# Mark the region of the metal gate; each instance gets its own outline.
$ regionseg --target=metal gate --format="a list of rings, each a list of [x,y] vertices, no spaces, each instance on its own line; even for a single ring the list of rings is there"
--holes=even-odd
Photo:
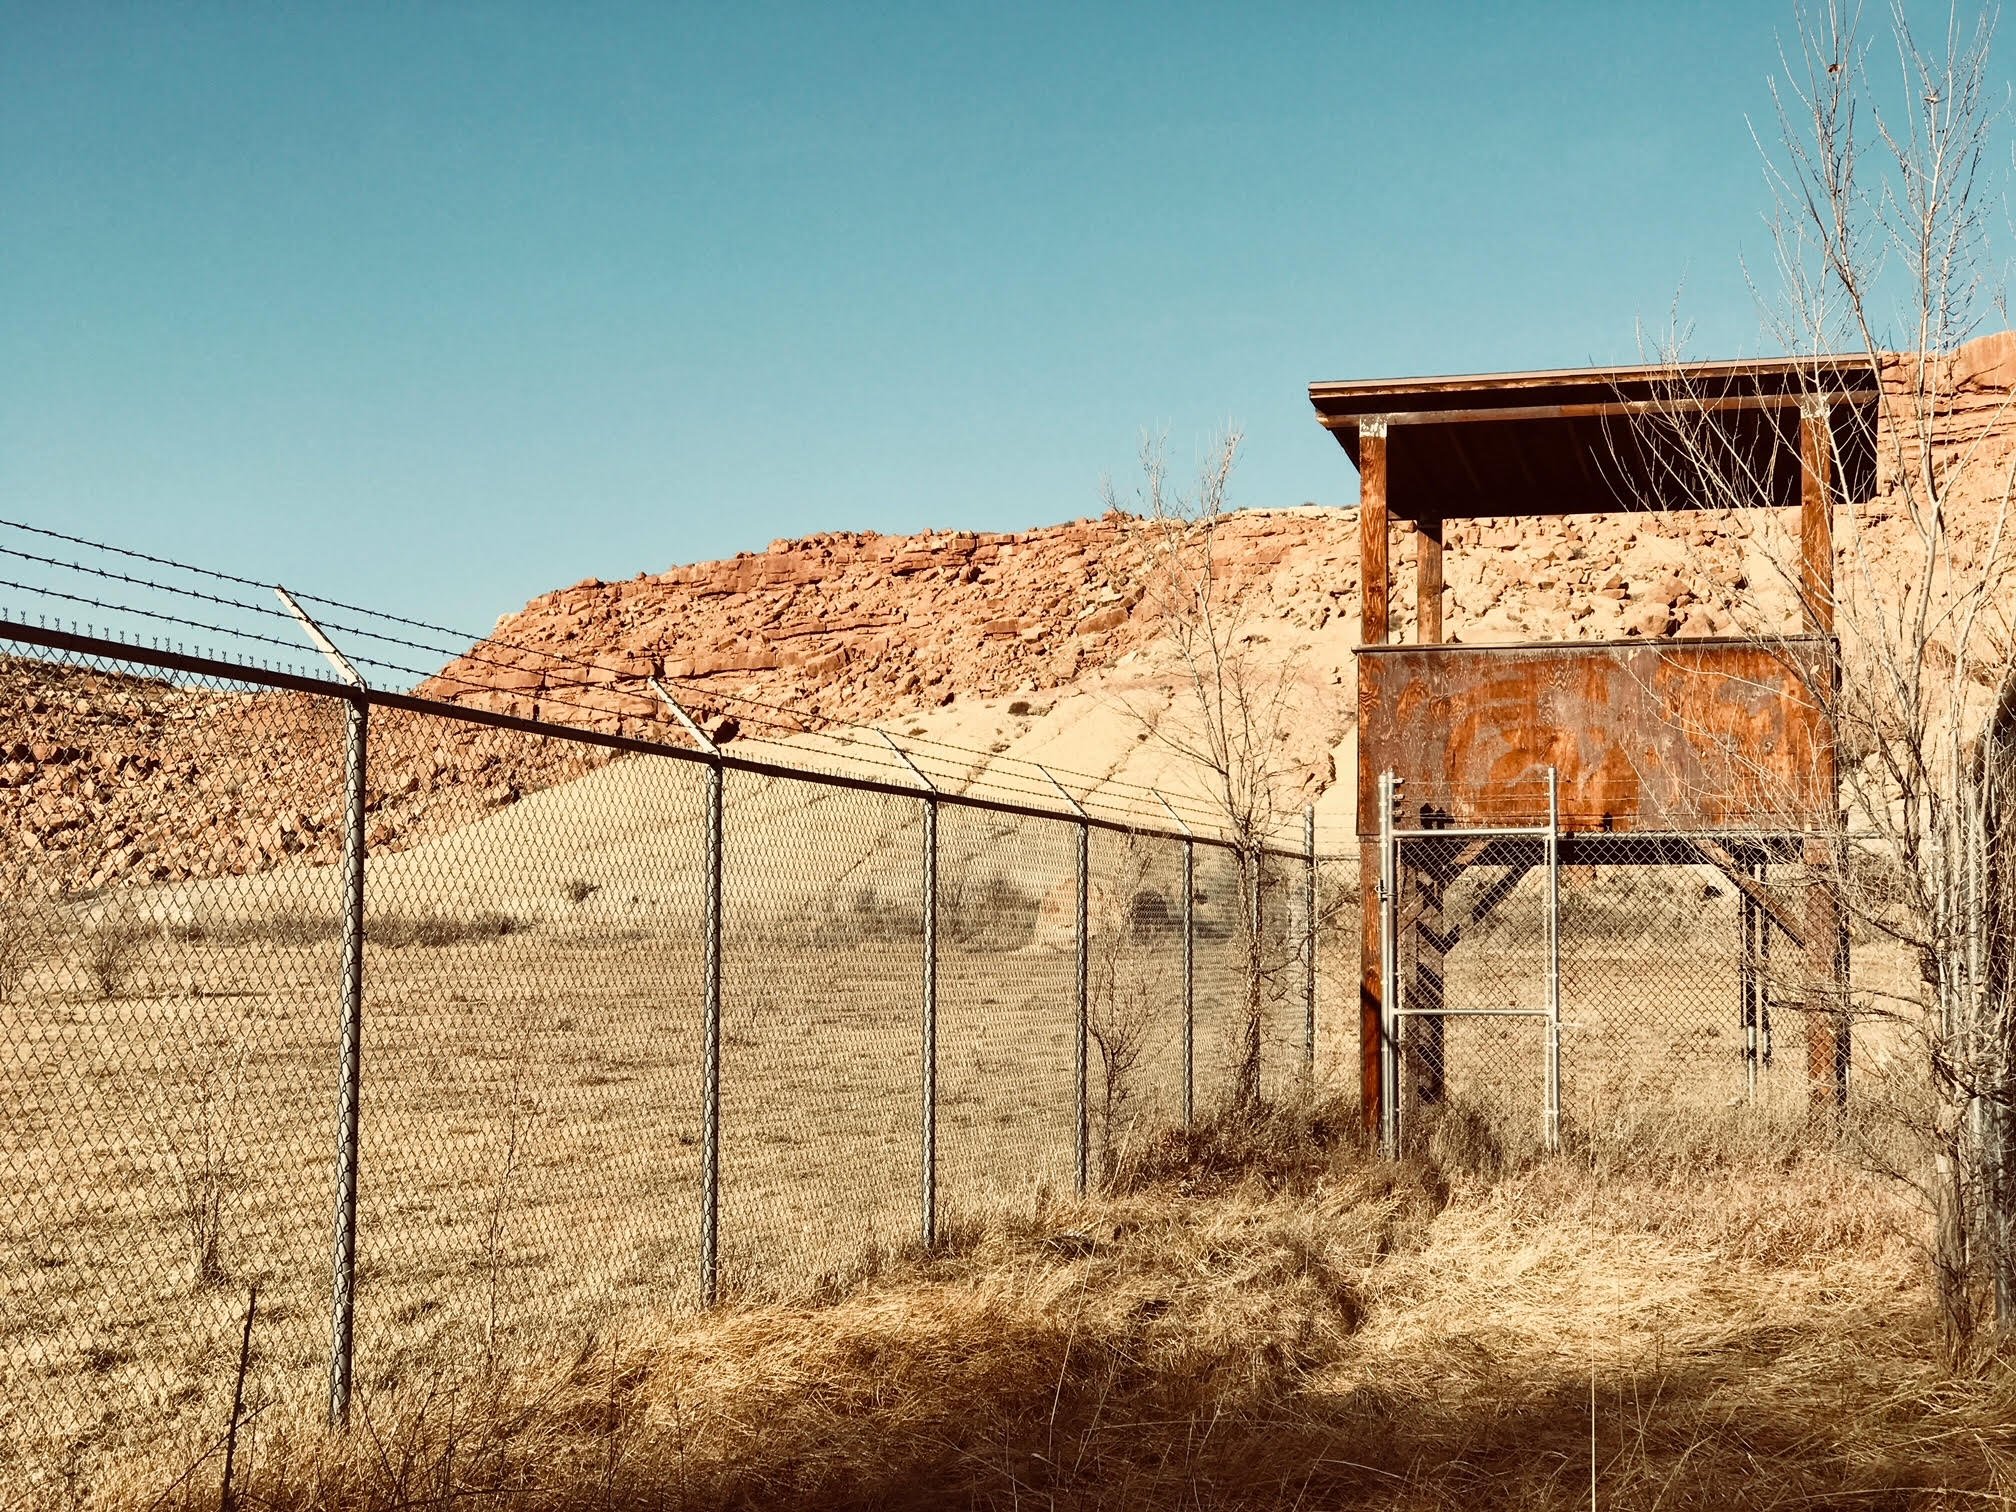
[[[1381,1042],[1382,1144],[1395,1154],[1435,1119],[1462,1118],[1508,1134],[1526,1126],[1547,1151],[1559,1148],[1561,1111],[1560,822],[1555,770],[1546,769],[1547,823],[1543,826],[1408,827],[1398,822],[1400,780],[1389,772],[1380,777],[1380,900],[1383,1001]]]

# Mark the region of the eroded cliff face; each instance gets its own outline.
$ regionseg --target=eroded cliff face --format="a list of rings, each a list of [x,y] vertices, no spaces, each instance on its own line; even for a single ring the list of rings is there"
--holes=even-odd
[[[1169,753],[1142,738],[1140,715],[1181,706],[1184,673],[1163,621],[1166,538],[1152,522],[1114,515],[1016,533],[820,534],[730,559],[553,591],[500,620],[494,636],[421,686],[427,696],[486,709],[676,742],[682,739],[646,679],[664,678],[691,711],[769,739],[859,721],[947,741],[974,755],[1048,760],[1099,777],[1182,785]],[[332,858],[340,772],[337,710],[292,695],[181,691],[145,680],[12,662],[0,678],[0,711],[12,740],[0,746],[0,827],[16,837],[14,857],[71,885],[263,871],[289,858]],[[1462,522],[1447,529],[1445,632],[1463,642],[1745,634],[1796,627],[1788,521],[1760,511]],[[1253,653],[1292,667],[1296,686],[1279,739],[1296,802],[1340,798],[1351,768],[1359,594],[1355,508],[1236,511],[1219,522],[1212,551],[1222,594],[1239,600]],[[1967,469],[1953,500],[1952,550],[1928,568],[1917,524],[1899,507],[1893,473],[1919,464],[1911,436],[1885,437],[1880,491],[1836,520],[1850,635],[1875,598],[1925,574],[1950,587],[1982,572],[2016,461],[2016,332],[1963,347],[1926,375],[1943,398],[1932,429],[1934,467]],[[413,844],[602,764],[603,754],[425,718],[385,723],[372,808],[373,850]],[[1404,529],[1393,542],[1394,633],[1412,638],[1414,545]],[[1900,395],[1918,375],[1902,361],[1887,376]]]
[[[825,535],[776,543],[767,551],[608,584],[592,580],[542,597],[498,624],[495,641],[452,663],[422,691],[479,707],[617,728],[629,721],[659,722],[662,712],[645,679],[658,675],[699,708],[790,719],[737,705],[745,697],[788,710],[802,722],[874,720],[955,700],[1051,692],[1154,646],[1165,630],[1156,579],[1157,527],[1131,518],[1113,516],[1013,534]],[[1457,639],[1722,633],[1748,587],[1749,524],[1723,516],[1613,517],[1533,524],[1485,522],[1450,528],[1448,628]],[[1219,524],[1214,557],[1224,590],[1244,600],[1247,621],[1272,624],[1287,643],[1314,647],[1320,632],[1355,627],[1358,606],[1356,509],[1243,510]],[[1404,540],[1397,554],[1396,610],[1412,615],[1411,552]]]
[[[1153,567],[1166,538],[1152,522],[1112,515],[1018,533],[827,534],[773,543],[768,550],[609,583],[592,580],[541,597],[498,623],[497,642],[449,665],[424,691],[455,702],[612,728],[647,727],[665,716],[644,680],[656,674],[703,711],[737,713],[736,698],[756,699],[790,713],[738,706],[754,722],[870,721],[966,699],[1055,692],[1138,656],[1152,660],[1163,633]],[[1445,624],[1450,638],[1469,642],[1767,633],[1794,625],[1796,604],[1783,570],[1795,557],[1785,520],[1763,512],[1699,512],[1454,523],[1447,534]],[[1245,601],[1250,622],[1271,622],[1283,650],[1332,658],[1345,678],[1358,607],[1355,508],[1237,511],[1220,522],[1213,551],[1224,590]],[[1937,467],[1966,466],[1951,572],[1979,567],[2016,445],[2016,333],[1996,333],[1943,358],[1924,375],[1941,398],[1930,425]],[[1883,437],[1879,493],[1837,524],[1845,591],[1858,572],[1877,584],[1922,569],[1914,526],[1897,507],[1893,476],[1918,455],[1912,435]],[[1394,544],[1395,622],[1404,636],[1412,615],[1412,536],[1403,527]],[[1899,403],[1919,374],[1901,359],[1885,375]]]

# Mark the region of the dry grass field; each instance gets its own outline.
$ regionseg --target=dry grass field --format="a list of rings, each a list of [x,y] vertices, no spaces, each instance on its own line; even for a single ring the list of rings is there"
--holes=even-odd
[[[699,1297],[702,860],[699,774],[689,766],[626,759],[444,835],[369,860],[357,1331],[357,1383],[364,1406],[452,1372],[658,1324]],[[326,1391],[336,1108],[339,878],[331,866],[291,865],[260,873],[54,897],[15,916],[21,964],[0,1012],[0,1481],[40,1496],[97,1485],[105,1468],[145,1445],[199,1457],[228,1413],[248,1292],[259,1289],[249,1390],[273,1412],[310,1411]],[[918,1237],[922,829],[915,802],[739,777],[729,788],[723,978],[721,1288],[734,1300],[817,1295]],[[943,1211],[1027,1210],[1074,1184],[1073,956],[1069,924],[1050,917],[1071,889],[1075,828],[948,809],[943,817],[938,1112]],[[1181,942],[1164,916],[1133,920],[1127,910],[1170,862],[1104,833],[1095,840],[1094,1024],[1132,1034],[1111,1112],[1098,1042],[1090,1055],[1096,1168],[1179,1115]],[[1217,1099],[1230,1064],[1239,967],[1229,929],[1206,907],[1199,941],[1198,1098]],[[1268,1080],[1299,1079],[1301,1016],[1280,990],[1270,1005]]]
[[[1698,1169],[1703,1203],[1738,1179],[1796,1209],[1846,1182],[1891,1223],[1895,1199],[1785,1142],[1783,1114],[1803,1106],[1802,1058],[1788,1041],[1756,1111],[1743,1109],[1728,899],[1579,932],[1564,948],[1564,1160],[1535,1163],[1542,1041],[1529,1022],[1450,1021],[1450,1112],[1424,1135],[1430,1167],[1383,1176],[1335,1138],[1352,1110],[1329,1109],[1285,1196],[1266,1147],[1227,1154],[1166,1144],[1181,1108],[1179,847],[1097,832],[1092,839],[1093,1169],[1119,1192],[1109,1205],[1074,1206],[1072,825],[945,807],[941,817],[940,1194],[950,1249],[918,1258],[922,810],[917,801],[730,774],[726,830],[720,1235],[725,1314],[698,1320],[703,776],[690,764],[625,757],[511,801],[374,847],[369,860],[357,1340],[359,1438],[348,1449],[315,1436],[327,1373],[336,1092],[339,877],[318,853],[255,872],[50,894],[8,914],[0,1040],[0,1506],[148,1504],[173,1485],[190,1506],[210,1504],[251,1290],[258,1299],[245,1385],[254,1461],[275,1505],[405,1506],[418,1494],[353,1452],[389,1433],[440,1474],[438,1432],[486,1435],[472,1487],[528,1476],[554,1506],[583,1505],[579,1394],[595,1371],[617,1371],[608,1411],[694,1440],[645,1454],[627,1505],[680,1504],[652,1474],[693,1477],[692,1505],[880,1484],[925,1453],[948,1496],[1013,1503],[1020,1485],[1065,1486],[1111,1453],[1075,1370],[1093,1360],[1126,1399],[1135,1331],[1176,1351],[1143,1375],[1136,1415],[1191,1370],[1229,1370],[1237,1391],[1205,1421],[1170,1405],[1207,1460],[1222,1413],[1251,1414],[1352,1338],[1390,1349],[1344,1397],[1363,1406],[1413,1347],[1444,1348],[1417,1309],[1468,1307],[1452,1273],[1411,1270],[1462,1213],[1533,1203],[1534,1245],[1563,1243],[1548,1202],[1594,1203],[1573,1172],[1668,1141],[1661,1181]],[[922,1447],[903,1418],[866,1465],[807,1448],[817,1413],[796,1394],[846,1403],[864,1384],[822,1354],[834,1329],[873,1378],[883,1350],[937,1361],[889,1398],[890,1411],[943,1413],[933,1393],[968,1390],[1007,1418],[1036,1410],[1025,1352],[1058,1382],[1040,1465]],[[1229,1088],[1243,986],[1234,879],[1218,852],[1199,852],[1197,1101],[1212,1108]],[[1355,1081],[1356,867],[1324,867],[1317,1091]],[[1451,1006],[1532,1000],[1544,961],[1523,891],[1450,962]],[[1296,907],[1270,904],[1264,1089],[1306,1107]],[[1092,1501],[1174,1492],[1171,1464],[1090,1473]],[[1833,1208],[1797,1223],[1850,1231],[1889,1258],[1907,1241]],[[1682,1294],[1721,1264],[1712,1245],[1653,1265]],[[1057,1359],[1059,1298],[1074,1296],[1095,1349]],[[1380,1324],[1366,1300],[1411,1274],[1423,1293]],[[260,825],[292,799],[248,785],[232,793]],[[931,1375],[968,1348],[999,1380]],[[1808,1265],[1798,1225],[1762,1265]],[[962,1307],[1011,1328],[965,1341]],[[1220,1449],[1259,1456],[1249,1420]],[[756,1443],[776,1412],[789,1420],[774,1452]],[[1674,1132],[1675,1115],[1706,1123],[1694,1145]],[[456,1418],[482,1396],[499,1416]],[[1034,1429],[1002,1419],[1003,1444]]]
[[[1449,1145],[1395,1165],[1370,1159],[1346,1131],[1349,1109],[1318,1108],[1151,1142],[1121,1165],[1110,1193],[1088,1204],[1049,1199],[953,1226],[937,1255],[888,1255],[817,1296],[634,1320],[565,1351],[516,1353],[490,1370],[440,1373],[374,1399],[368,1426],[334,1439],[304,1413],[274,1408],[247,1425],[237,1465],[245,1505],[287,1509],[872,1507],[1951,1508],[2004,1504],[2016,1486],[2016,1388],[2000,1363],[1957,1377],[1935,1367],[1915,1214],[1895,1190],[1753,1114],[1694,1118],[1590,1158],[1511,1163]],[[162,1494],[184,1465],[158,1454],[128,1463],[107,1501],[187,1508],[215,1505],[217,1457]]]

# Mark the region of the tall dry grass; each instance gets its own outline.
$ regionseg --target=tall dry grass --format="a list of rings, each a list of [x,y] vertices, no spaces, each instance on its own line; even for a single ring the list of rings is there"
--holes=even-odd
[[[237,1446],[240,1505],[297,1512],[420,1508],[1071,1507],[1584,1507],[1640,1507],[1955,1507],[1999,1504],[2016,1491],[2016,1379],[1996,1358],[1966,1376],[1940,1370],[1911,1210],[1887,1188],[1785,1131],[1727,1123],[1611,1147],[1606,1157],[1503,1161],[1491,1151],[1453,1149],[1389,1165],[1363,1152],[1342,1109],[1320,1106],[1174,1133],[1131,1154],[1100,1201],[953,1220],[941,1253],[886,1257],[815,1303],[751,1305],[665,1323],[647,1336],[598,1339],[567,1358],[506,1360],[485,1372],[376,1392],[350,1435],[262,1415],[244,1426]],[[216,1463],[134,1471],[129,1505],[216,1506]]]

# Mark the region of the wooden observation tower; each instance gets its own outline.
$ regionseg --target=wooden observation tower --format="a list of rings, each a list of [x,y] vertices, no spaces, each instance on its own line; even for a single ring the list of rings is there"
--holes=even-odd
[[[1404,1090],[1394,1043],[1405,1032],[1441,1046],[1440,983],[1425,945],[1402,967],[1392,939],[1422,924],[1454,870],[1485,863],[1516,834],[1546,835],[1545,864],[1716,866],[1740,892],[1747,971],[1751,939],[1776,933],[1802,962],[1809,1096],[1818,1107],[1839,1106],[1848,1076],[1845,942],[1837,894],[1825,883],[1841,824],[1833,746],[1823,697],[1834,675],[1832,505],[1873,491],[1876,388],[1865,363],[1796,359],[1311,384],[1312,405],[1361,473],[1361,622],[1357,812],[1362,891],[1361,1084],[1366,1126],[1382,1130],[1397,1101],[1437,1099],[1441,1072]],[[1731,506],[1741,497],[1757,507],[1798,512],[1800,622],[1773,636],[1455,645],[1444,638],[1444,522]],[[1401,644],[1388,614],[1394,528],[1413,537],[1418,609],[1412,642]],[[1441,876],[1409,877],[1394,868],[1382,835],[1448,833]],[[1713,453],[1741,480],[1741,494],[1718,497],[1699,486],[1700,459]],[[1448,949],[1463,920],[1436,919],[1433,950]],[[1558,1004],[1549,1130],[1558,1129]],[[1404,988],[1413,1018],[1394,1016]],[[1558,939],[1551,994],[1559,994]]]

